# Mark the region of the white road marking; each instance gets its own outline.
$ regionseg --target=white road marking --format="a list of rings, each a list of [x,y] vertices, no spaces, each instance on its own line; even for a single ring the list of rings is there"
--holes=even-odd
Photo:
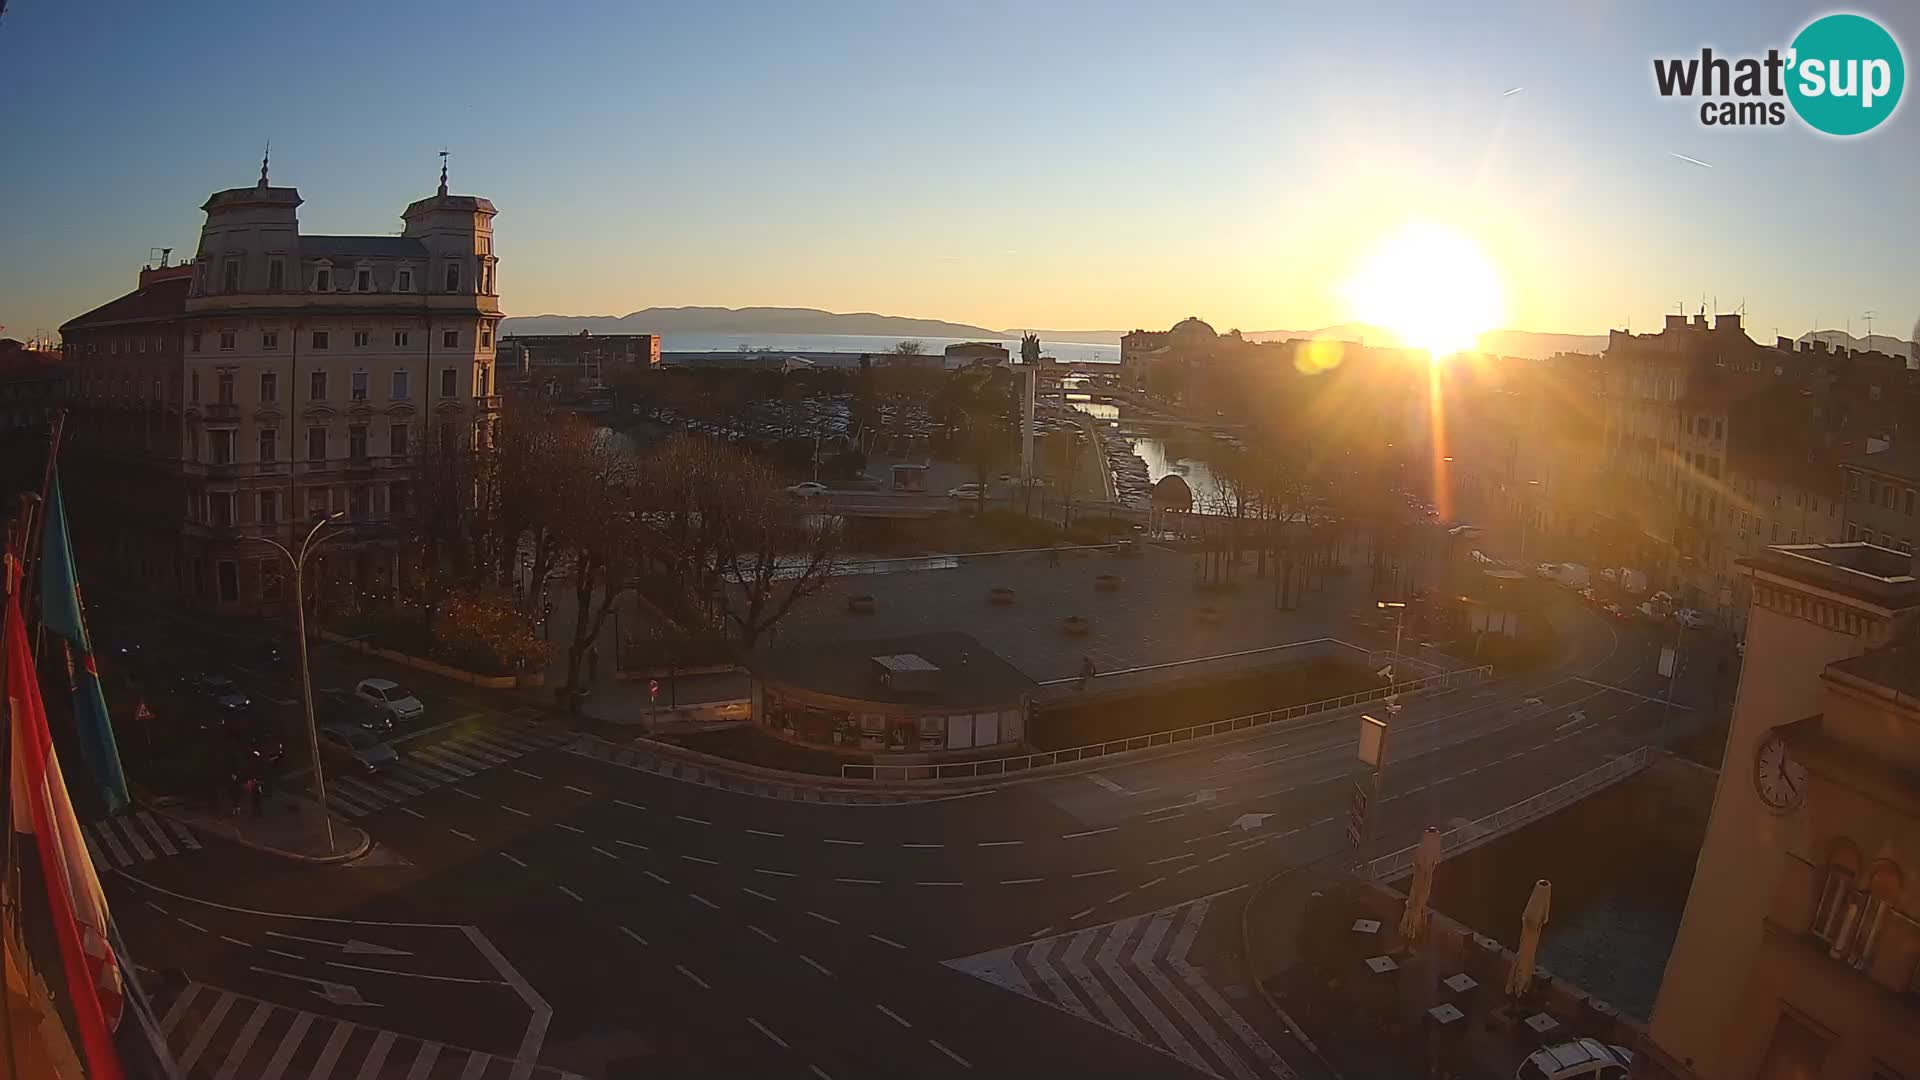
[[[1027,877],[1029,878],[1009,879],[1004,879],[999,884],[1006,885],[1029,884],[1042,882],[1045,879],[1038,877]]]
[[[468,978],[375,967],[330,960],[326,961],[326,965],[346,969],[386,975],[401,976],[447,982],[495,986],[502,985],[502,980]]]
[[[687,854],[683,854],[679,857],[684,860],[704,865],[713,866],[720,864],[715,860]]]
[[[1111,792],[1124,795],[1129,794],[1127,789],[1105,776],[1098,773],[1092,773],[1087,776],[1088,780]]]
[[[709,984],[683,966],[679,965],[675,965],[675,969],[689,980],[699,987],[704,990],[710,989]]]
[[[844,846],[864,846],[864,841],[832,838],[823,838],[822,843]]]
[[[594,793],[589,790],[572,785],[564,785],[565,790],[571,791],[583,795],[590,796]]]
[[[1081,910],[1070,917],[1070,921],[1076,922],[1092,914],[1094,910],[1092,907]]]
[[[631,809],[643,811],[647,809],[644,805],[634,803],[621,799],[616,798],[613,801],[617,804]]]
[[[1229,853],[1220,853],[1210,857],[1206,861],[1210,863],[1220,861],[1229,857],[1233,853],[1227,852]]]
[[[585,834],[585,830],[581,828],[562,822],[554,823],[560,828],[578,834]]]
[[[522,769],[516,767],[511,770],[516,773],[536,780],[544,780],[544,776]]]
[[[622,839],[617,839],[615,842],[621,845],[644,851],[651,851],[651,848],[645,845]]]
[[[470,799],[478,801],[483,801],[481,796],[458,787],[449,786],[447,789],[457,794]]]
[[[191,921],[184,918],[176,917],[177,921],[197,931],[204,933],[208,932],[205,928]]]
[[[637,943],[643,946],[648,946],[648,942],[634,931],[624,925],[617,928],[624,934]]]
[[[700,818],[687,815],[675,815],[680,820],[694,824],[705,825],[711,825],[710,821]]]
[[[1157,877],[1143,884],[1137,888],[1143,890],[1162,883],[1167,879],[1164,877]]]
[[[498,854],[522,869],[526,869],[528,865],[513,855],[501,850]]]
[[[688,893],[689,898],[712,910],[719,910],[719,905],[696,893]]]
[[[1457,775],[1462,776],[1470,775],[1475,773],[1480,770],[1478,767],[1462,769]]]
[[[608,858],[618,861],[620,857],[614,853],[598,846],[593,846],[591,850]]]
[[[476,837],[460,830],[450,828],[449,832],[470,842],[477,842]]]
[[[555,885],[559,891],[573,899],[577,902],[583,902],[583,898],[577,893],[565,885]]]
[[[810,957],[804,954],[795,954],[805,963],[823,975],[829,977],[833,977],[832,971]]]
[[[508,804],[501,804],[501,808],[511,813],[530,819],[533,815],[529,812]]]
[[[1062,839],[1071,839],[1099,835],[1112,832],[1117,831],[1117,827],[1110,826],[1110,827],[1088,830],[1066,834],[1062,834]]]
[[[266,951],[282,957],[297,960],[303,960],[307,958],[300,955],[287,952],[269,947]]]
[[[911,1022],[893,1011],[883,1004],[876,1004],[876,1009],[897,1023],[904,1028],[911,1029],[913,1026]]]
[[[398,807],[402,812],[421,820],[427,819],[425,815],[409,807],[403,806]]]
[[[1047,926],[1037,931],[1030,935],[1030,939],[1036,939],[1046,937],[1053,934],[1055,928],[1051,926]]]
[[[1075,879],[1082,879],[1102,876],[1118,872],[1113,868],[1104,869],[1077,873],[1070,875]]]
[[[940,849],[944,847],[944,844],[938,843],[902,843],[900,847],[911,849]]]
[[[170,914],[165,907],[151,900],[146,900],[145,904],[164,915]]]
[[[961,887],[964,883],[959,881],[941,880],[935,881],[917,881],[913,883],[917,886],[928,887]]]
[[[979,842],[977,847],[995,847],[1018,846],[1024,843],[1020,840],[1012,840],[1008,841],[1001,841]]]
[[[1151,817],[1145,820],[1148,823],[1161,823],[1177,819],[1184,816],[1185,811],[1176,811],[1176,812],[1157,817]]]
[[[1189,873],[1200,869],[1200,864],[1191,864],[1182,868],[1176,872],[1176,875]]]
[[[773,902],[778,902],[776,898],[768,894],[759,891],[750,887],[742,887],[742,891],[747,894],[766,901]]]
[[[670,885],[671,883],[667,878],[651,870],[646,870],[642,872],[650,878],[663,885]]]
[[[221,933],[220,937],[224,940],[232,944],[240,946],[244,948],[249,948],[253,947],[249,943]]]
[[[772,943],[778,943],[778,938],[764,929],[752,924],[747,924],[748,929],[764,939]]]
[[[972,1069],[971,1063],[936,1040],[929,1039],[928,1044],[963,1068]]]
[[[1186,852],[1175,855],[1165,857],[1149,861],[1149,865],[1157,865],[1196,857],[1193,852]]]
[[[745,1018],[748,1023],[770,1040],[783,1049],[789,1049],[789,1044],[759,1021],[750,1016]]]
[[[809,1069],[812,1074],[820,1080],[832,1080],[831,1076],[816,1065],[809,1065]]]
[[[754,872],[765,875],[783,878],[792,878],[796,876],[795,873],[764,868],[755,868]]]
[[[833,925],[840,925],[840,920],[816,911],[810,910],[805,913],[814,919]]]
[[[772,838],[784,838],[784,834],[777,832],[768,831],[759,829],[749,828],[744,830],[749,834]]]
[[[1312,826],[1320,826],[1331,822],[1335,820],[1334,816],[1330,815],[1312,822]]]
[[[843,877],[833,879],[836,883],[868,885],[882,885],[881,881],[877,879],[863,878],[850,878]]]
[[[865,936],[875,941],[896,949],[904,950],[907,947],[902,944],[877,934],[869,933]]]

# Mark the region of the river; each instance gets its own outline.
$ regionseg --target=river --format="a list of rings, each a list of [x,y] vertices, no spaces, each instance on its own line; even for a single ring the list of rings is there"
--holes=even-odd
[[[1155,483],[1168,474],[1179,475],[1188,483],[1197,506],[1206,506],[1219,492],[1205,455],[1215,447],[1209,435],[1177,428],[1154,426],[1149,421],[1128,417],[1124,406],[1092,401],[1087,394],[1069,392],[1066,396],[1070,407],[1122,429],[1135,454],[1145,462],[1150,480]]]

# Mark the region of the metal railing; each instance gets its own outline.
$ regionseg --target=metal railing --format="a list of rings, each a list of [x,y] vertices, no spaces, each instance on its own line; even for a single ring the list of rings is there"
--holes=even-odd
[[[1397,695],[1455,687],[1480,681],[1493,670],[1489,664],[1338,697],[1182,728],[1059,750],[964,762],[903,764],[847,763],[841,766],[841,778],[892,781],[928,781],[1006,776],[1044,767],[1106,757],[1119,753],[1177,744],[1218,735],[1315,716]]]
[[[1464,852],[1556,811],[1638,772],[1647,766],[1649,747],[1641,746],[1596,768],[1537,794],[1442,834],[1442,859]],[[1368,874],[1373,881],[1389,880],[1411,871],[1418,845],[1410,845],[1368,863]]]

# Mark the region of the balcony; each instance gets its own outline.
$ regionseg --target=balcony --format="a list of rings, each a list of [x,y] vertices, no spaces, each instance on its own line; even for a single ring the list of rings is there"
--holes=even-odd
[[[474,396],[473,405],[477,411],[486,412],[499,411],[503,406],[504,396],[497,394]]]
[[[237,422],[240,416],[240,406],[234,403],[211,403],[201,406],[203,420],[210,422]]]

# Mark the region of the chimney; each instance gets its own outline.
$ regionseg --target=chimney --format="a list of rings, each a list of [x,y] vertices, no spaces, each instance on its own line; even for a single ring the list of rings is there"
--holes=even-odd
[[[1687,324],[1687,317],[1682,314],[1667,314],[1665,318],[1664,330],[1671,330],[1684,329]]]
[[[1714,319],[1714,329],[1718,331],[1740,331],[1743,317],[1736,313],[1729,314],[1715,314]]]
[[[1775,348],[1779,351],[1791,353],[1795,351],[1794,344],[1792,340],[1784,336],[1777,336]]]

